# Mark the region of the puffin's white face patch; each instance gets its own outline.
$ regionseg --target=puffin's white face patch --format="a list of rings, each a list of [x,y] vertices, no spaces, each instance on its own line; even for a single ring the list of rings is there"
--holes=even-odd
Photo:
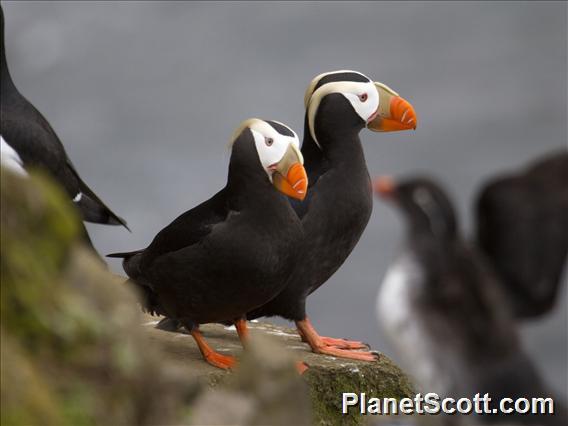
[[[1,143],[0,162],[1,166],[6,168],[19,175],[24,176],[28,176],[28,174],[23,167],[23,162],[17,152],[6,142],[4,138],[0,134]]]
[[[269,178],[272,183],[272,176],[275,170],[275,166],[284,156],[291,144],[297,152],[300,159],[303,159],[299,149],[299,140],[297,134],[287,126],[280,123],[291,131],[294,136],[289,136],[283,135],[277,131],[269,124],[262,120],[256,120],[248,126],[255,140],[255,146],[259,156],[260,161]]]
[[[252,133],[259,159],[271,182],[272,182],[272,176],[275,171],[275,167],[283,158],[290,145],[292,147],[303,165],[303,157],[299,148],[299,140],[297,134],[289,127],[280,122],[273,120],[270,121],[284,127],[292,135],[285,135],[279,132],[271,125],[266,121],[256,118],[252,118],[242,122],[233,134],[231,145],[237,139],[244,130],[248,128]]]
[[[366,123],[378,109],[379,103],[379,94],[373,82],[366,83],[356,82],[352,91],[341,92],[350,102],[357,113],[363,120]]]
[[[354,110],[366,124],[369,120],[378,109],[379,105],[379,94],[373,82],[364,82],[343,81],[339,82],[331,82],[323,85],[316,90],[311,96],[308,101],[308,122],[311,135],[314,140],[319,145],[315,132],[315,119],[317,111],[321,102],[324,97],[332,93],[340,93],[349,101]]]

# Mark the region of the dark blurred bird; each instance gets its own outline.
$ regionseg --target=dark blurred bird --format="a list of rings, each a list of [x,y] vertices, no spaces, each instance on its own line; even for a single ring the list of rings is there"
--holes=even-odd
[[[1,23],[0,58],[0,71],[1,89],[0,96],[1,140],[2,166],[25,176],[30,169],[40,169],[46,172],[58,182],[67,193],[70,199],[80,212],[84,221],[110,225],[122,225],[128,229],[125,221],[110,210],[81,178],[67,155],[64,147],[51,126],[38,110],[18,91],[11,77],[6,60],[4,17],[3,11],[0,6]],[[85,230],[85,237],[88,241],[88,237]]]
[[[294,208],[301,220],[306,236],[303,255],[293,269],[284,290],[267,304],[249,313],[248,318],[277,315],[295,321],[299,334],[311,347],[314,352],[336,356],[370,361],[375,359],[374,354],[352,350],[366,347],[364,343],[319,336],[306,313],[306,298],[328,280],[345,261],[357,243],[367,225],[372,209],[372,197],[371,186],[359,134],[364,127],[381,132],[414,129],[417,123],[417,117],[411,105],[392,90],[380,83],[375,83],[363,74],[355,71],[342,70],[319,75],[312,80],[306,92],[304,100],[306,110],[305,117],[304,139],[302,149],[311,186],[307,198],[302,203],[294,202]]]
[[[524,170],[518,173],[495,177],[483,187],[477,202],[477,243],[491,261],[502,282],[516,317],[525,318],[540,316],[550,311],[554,306],[562,280],[568,254],[568,152],[562,151],[545,156],[536,161]]]
[[[234,358],[215,353],[206,343],[199,331],[198,324],[214,322],[234,322],[242,342],[246,343],[246,313],[268,301],[281,291],[289,274],[299,259],[303,235],[301,223],[284,194],[299,199],[305,198],[308,183],[297,136],[290,128],[278,122],[251,119],[242,123],[234,135],[227,185],[212,198],[180,216],[158,233],[148,248],[128,253],[117,253],[108,256],[124,258],[123,267],[130,278],[144,294],[144,308],[150,312],[166,316],[174,322],[181,322],[194,337],[203,356],[209,363],[220,368],[229,368],[234,365]]]
[[[416,177],[396,183],[388,178],[380,178],[374,183],[375,191],[385,200],[396,207],[406,222],[407,234],[402,254],[388,269],[379,293],[377,308],[380,324],[384,327],[411,374],[424,392],[434,392],[443,397],[472,397],[477,393],[489,393],[494,402],[504,398],[552,397],[551,393],[542,382],[532,362],[525,353],[520,342],[516,325],[498,277],[484,255],[462,238],[452,203],[440,185],[427,178]],[[557,416],[484,416],[477,419],[482,422],[506,422],[528,424],[566,424],[566,414],[557,400]]]

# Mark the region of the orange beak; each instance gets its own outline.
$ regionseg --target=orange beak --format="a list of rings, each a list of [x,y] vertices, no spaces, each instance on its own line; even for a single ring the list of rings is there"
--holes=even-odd
[[[278,172],[275,172],[273,176],[273,184],[282,193],[292,198],[303,200],[307,193],[308,181],[307,174],[303,165],[298,162],[293,164],[289,169],[285,177]]]
[[[393,180],[388,176],[382,176],[375,179],[373,183],[373,191],[377,194],[382,198],[388,198],[392,196],[395,191],[395,184]]]
[[[296,145],[290,144],[287,150],[282,158],[275,167],[275,171],[273,175],[273,185],[282,193],[292,198],[302,200],[307,196],[308,182],[307,172],[303,166],[303,157]]]
[[[385,132],[407,130],[416,129],[418,120],[414,108],[408,101],[401,97],[395,92],[387,86],[383,84],[375,82],[375,85],[379,93],[379,107],[374,115],[366,125],[370,130],[378,132]]]

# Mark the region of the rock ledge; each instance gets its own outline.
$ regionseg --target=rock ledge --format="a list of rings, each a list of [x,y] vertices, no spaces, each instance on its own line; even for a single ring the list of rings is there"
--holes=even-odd
[[[377,362],[372,363],[343,359],[311,353],[308,345],[302,342],[294,330],[264,322],[250,323],[252,339],[259,334],[270,337],[280,343],[283,348],[290,350],[292,358],[306,362],[310,367],[303,377],[308,385],[311,400],[314,423],[323,425],[344,424],[361,424],[365,419],[353,410],[347,415],[341,415],[342,392],[365,392],[368,397],[385,397],[400,398],[413,396],[412,387],[403,372],[387,357],[381,353]],[[233,373],[220,370],[204,362],[195,343],[190,335],[184,332],[169,332],[155,329],[158,318],[145,315],[143,325],[151,339],[175,360],[186,366],[188,375],[214,386],[225,381]],[[208,324],[200,327],[201,331],[213,348],[221,353],[234,355],[241,358],[243,350],[233,327],[227,327],[217,324]]]

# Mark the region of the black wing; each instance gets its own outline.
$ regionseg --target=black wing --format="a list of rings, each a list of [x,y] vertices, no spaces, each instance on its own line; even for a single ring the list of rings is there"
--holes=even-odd
[[[547,157],[537,162],[522,174],[497,178],[488,183],[482,190],[477,203],[477,239],[480,247],[492,262],[506,289],[516,316],[520,318],[539,316],[549,311],[554,305],[559,289],[568,251],[568,153],[563,151]]]
[[[200,241],[210,233],[214,225],[225,220],[228,213],[225,200],[225,190],[223,189],[210,199],[181,215],[158,233],[149,246],[145,249],[128,252],[108,254],[107,257],[123,258],[123,268],[133,283],[139,291],[142,298],[141,302],[144,310],[152,314],[166,315],[160,304],[151,284],[146,278],[144,271],[151,267],[152,263],[161,256],[192,245]]]
[[[211,231],[213,226],[225,220],[229,211],[226,206],[225,188],[210,199],[190,210],[182,214],[166,227],[159,232],[145,251],[142,256],[141,261],[145,266],[149,265],[157,258],[167,253],[170,253],[192,245],[200,241],[208,235]]]

